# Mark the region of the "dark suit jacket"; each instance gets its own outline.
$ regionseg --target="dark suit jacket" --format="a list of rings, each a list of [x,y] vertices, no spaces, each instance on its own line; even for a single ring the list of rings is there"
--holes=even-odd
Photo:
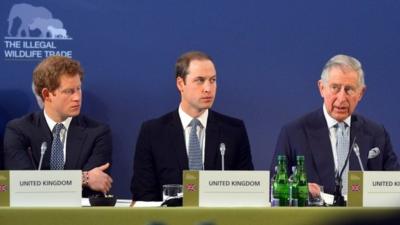
[[[27,115],[23,117],[11,121],[7,124],[4,139],[4,163],[6,170],[36,170],[40,160],[40,149],[42,142],[47,142],[47,150],[43,156],[42,170],[50,170],[50,160],[52,140],[52,133],[46,122],[43,111]],[[87,171],[111,161],[112,147],[111,132],[108,126],[101,124],[82,115],[73,118],[69,127],[67,136],[65,170],[80,170]],[[84,197],[92,193],[88,190],[84,190]]]
[[[335,187],[335,169],[332,149],[326,120],[323,113],[323,109],[321,108],[316,111],[310,113],[294,121],[283,127],[279,136],[270,170],[274,172],[275,165],[277,165],[277,155],[282,154],[288,156],[288,169],[296,165],[296,155],[305,155],[305,166],[309,182],[317,183],[324,186],[324,191],[333,194]],[[398,162],[397,157],[393,150],[389,136],[384,127],[373,122],[359,115],[354,114],[351,118],[350,140],[352,144],[355,137],[360,150],[360,155],[363,166],[365,170],[399,170],[400,166]],[[356,156],[352,151],[349,162],[349,170],[361,170]],[[376,158],[368,159],[368,153],[373,147],[378,147],[381,152]]]
[[[177,110],[156,119],[143,123],[137,142],[134,160],[134,174],[132,180],[131,189],[133,196],[133,200],[140,201],[162,201],[162,185],[167,184],[182,184],[182,170],[188,170],[188,160],[183,127]],[[225,170],[254,170],[252,162],[249,142],[244,123],[240,120],[222,115],[216,112],[209,110],[206,132],[206,136],[204,166],[205,170],[221,170],[221,157],[219,147],[220,143],[225,143],[226,147],[225,160]]]

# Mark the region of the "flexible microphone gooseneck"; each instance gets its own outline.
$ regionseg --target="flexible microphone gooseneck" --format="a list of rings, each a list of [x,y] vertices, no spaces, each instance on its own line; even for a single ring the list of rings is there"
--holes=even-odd
[[[42,142],[41,147],[41,152],[40,159],[38,167],[38,170],[41,170],[43,158],[45,153],[47,149],[47,142]]]
[[[357,143],[355,143],[353,149],[353,150],[355,153],[357,157],[359,164],[360,167],[362,172],[364,172],[364,168],[360,157],[360,151],[359,147]]]
[[[224,157],[225,155],[226,147],[224,143],[221,143],[220,146],[221,159],[222,171],[226,170],[225,169],[225,161]]]
[[[342,186],[343,188],[342,181],[342,176],[344,171],[347,166],[351,153],[352,152],[351,149],[354,149],[356,138],[355,136],[352,143],[352,144],[349,150],[344,164],[342,169],[341,169],[340,173],[337,173],[335,179],[335,186],[336,184],[334,196],[334,201],[333,205],[336,206],[346,206],[346,203],[342,194]]]

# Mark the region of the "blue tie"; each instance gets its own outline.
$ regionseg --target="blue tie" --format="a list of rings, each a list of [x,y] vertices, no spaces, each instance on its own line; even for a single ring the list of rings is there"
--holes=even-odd
[[[53,139],[51,152],[50,163],[50,169],[53,170],[63,170],[64,168],[64,157],[63,148],[64,146],[61,140],[60,135],[61,130],[64,128],[63,124],[59,123],[54,126],[53,131]]]
[[[344,122],[341,122],[337,124],[337,132],[336,130],[337,143],[336,148],[338,160],[338,173],[340,173],[345,163],[349,150],[350,140],[349,129]],[[342,185],[343,183],[342,193],[343,195],[347,195],[348,191],[348,178],[349,162],[348,162],[343,172],[342,177]]]
[[[201,170],[203,169],[202,156],[202,151],[201,151],[199,139],[197,133],[197,127],[202,125],[198,119],[194,119],[190,122],[189,127],[190,125],[191,129],[189,136],[189,151],[188,149],[189,155],[189,169],[192,170]]]

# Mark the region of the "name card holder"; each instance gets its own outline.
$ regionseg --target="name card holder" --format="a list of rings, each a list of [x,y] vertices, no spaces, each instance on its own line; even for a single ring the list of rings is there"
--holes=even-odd
[[[81,181],[82,178],[81,171],[77,170],[67,170],[53,171],[49,170],[37,171],[24,171],[0,171],[0,206],[23,207],[39,206],[42,207],[81,207],[81,194],[82,190]]]
[[[400,171],[367,171],[363,172],[359,171],[349,171],[348,194],[348,200],[347,205],[350,207],[400,207]]]
[[[265,207],[270,205],[269,200],[269,171],[183,171],[183,206],[218,207]]]

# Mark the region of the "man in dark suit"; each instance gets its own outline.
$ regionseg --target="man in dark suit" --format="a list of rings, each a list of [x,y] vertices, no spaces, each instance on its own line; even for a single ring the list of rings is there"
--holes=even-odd
[[[212,59],[207,55],[201,52],[188,52],[178,59],[176,65],[176,84],[181,96],[181,101],[178,109],[156,119],[143,123],[137,142],[134,160],[134,174],[132,180],[131,189],[134,201],[162,201],[162,184],[182,184],[182,170],[221,170],[221,143],[225,144],[226,150],[225,157],[225,170],[253,170],[249,141],[243,121],[220,114],[210,109],[214,101],[217,86],[216,81],[216,71]],[[196,120],[197,125],[193,125]]]
[[[309,182],[309,190],[312,195],[319,195],[321,184],[324,188],[324,192],[334,194],[335,190],[335,178],[345,165],[343,160],[339,160],[338,143],[341,138],[337,136],[339,122],[343,122],[348,133],[347,139],[346,156],[352,144],[356,143],[359,147],[361,161],[365,170],[399,170],[400,168],[396,155],[393,150],[389,136],[384,127],[353,112],[365,92],[366,88],[364,80],[364,74],[360,62],[355,58],[344,55],[337,55],[330,59],[325,66],[318,84],[320,93],[324,100],[323,107],[300,118],[284,126],[281,131],[278,139],[273,160],[271,164],[271,172],[275,169],[277,155],[286,155],[288,159],[288,169],[296,165],[296,155],[305,155],[305,165]],[[356,154],[351,153],[347,170],[361,170]],[[346,195],[347,189],[344,184],[343,188]],[[348,178],[343,176],[345,182]]]
[[[83,196],[88,196],[97,192],[107,193],[111,187],[112,179],[106,172],[110,164],[112,151],[111,134],[109,127],[80,114],[82,100],[81,83],[83,79],[83,70],[78,62],[70,58],[58,56],[51,56],[40,63],[34,70],[33,77],[36,92],[42,99],[45,107],[41,112],[32,113],[20,118],[12,120],[7,124],[4,139],[4,156],[5,168],[9,170],[37,170],[39,166],[40,159],[44,158],[40,169],[82,170],[83,186]],[[40,149],[46,149],[42,158]]]

